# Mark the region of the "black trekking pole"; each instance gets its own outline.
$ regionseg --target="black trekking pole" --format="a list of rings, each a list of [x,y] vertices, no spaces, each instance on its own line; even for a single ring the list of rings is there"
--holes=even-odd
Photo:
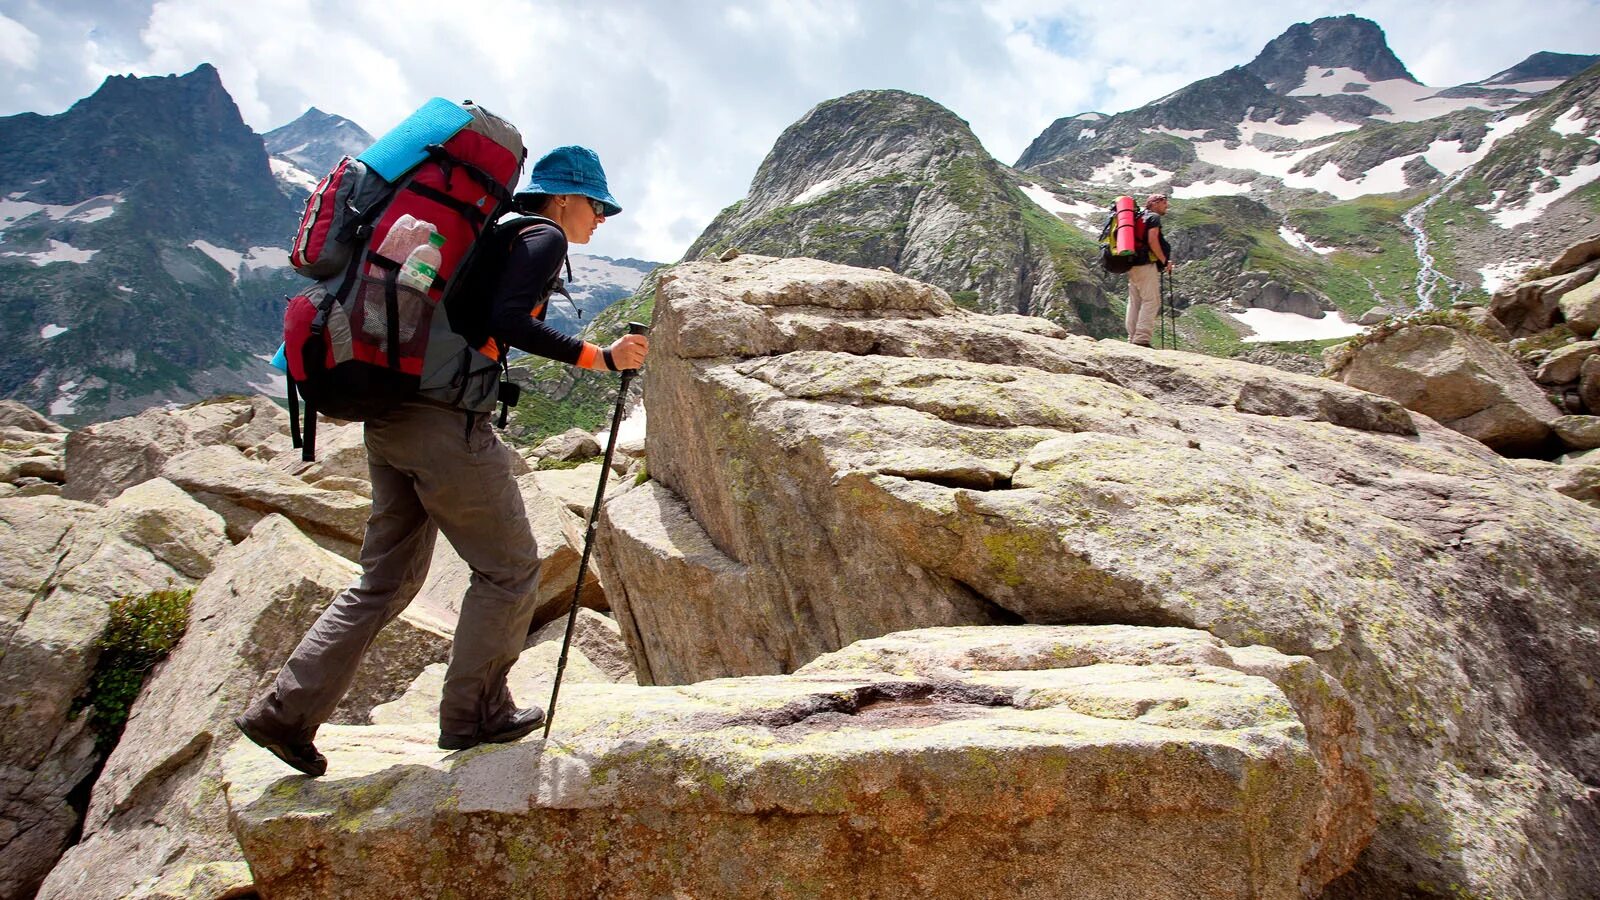
[[[1165,271],[1167,283],[1166,288],[1163,292],[1163,311],[1167,318],[1167,325],[1164,330],[1168,337],[1168,349],[1176,349],[1177,343],[1176,323],[1177,299],[1175,292],[1175,278],[1173,270],[1173,264],[1169,261]]]
[[[543,730],[543,738],[547,740],[551,730],[562,678],[575,625],[583,583],[589,561],[599,513],[601,508],[630,383],[638,370],[624,369],[621,374],[621,385],[613,415],[594,502],[588,518],[582,554],[569,610],[555,678]],[[648,326],[635,322],[629,322],[629,334],[649,334]]]
[[[1158,312],[1159,334],[1157,346],[1163,349],[1169,349],[1168,324],[1168,318],[1167,314],[1170,277],[1168,270],[1169,266],[1164,265],[1161,269],[1158,284],[1159,293],[1158,298]]]

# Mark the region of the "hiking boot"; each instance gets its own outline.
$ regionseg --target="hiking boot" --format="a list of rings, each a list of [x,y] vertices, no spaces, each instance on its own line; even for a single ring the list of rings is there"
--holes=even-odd
[[[438,746],[442,749],[455,751],[468,749],[483,743],[507,743],[516,741],[529,734],[540,726],[546,717],[544,711],[534,706],[534,708],[514,710],[498,727],[482,729],[474,736],[443,734],[439,737]]]
[[[234,718],[233,722],[243,735],[293,768],[309,776],[316,777],[325,774],[327,766],[326,758],[319,752],[310,741],[299,742],[286,740],[270,735],[258,724],[242,715]]]

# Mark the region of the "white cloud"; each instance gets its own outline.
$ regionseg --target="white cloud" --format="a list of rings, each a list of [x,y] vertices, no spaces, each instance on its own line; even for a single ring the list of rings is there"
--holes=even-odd
[[[625,213],[605,223],[586,253],[674,260],[720,209],[743,196],[757,167],[782,131],[818,103],[863,88],[897,88],[928,96],[969,121],[989,152],[1008,164],[1054,119],[1090,110],[1116,113],[1253,59],[1264,44],[1295,22],[1353,11],[1383,25],[1399,57],[1425,82],[1442,86],[1482,78],[1540,49],[1591,53],[1600,43],[1596,0],[1547,0],[1539,17],[1528,16],[1509,0],[1469,0],[1425,7],[1396,0],[1314,1],[1270,15],[1223,0],[1148,0],[1132,7],[1063,0],[984,0],[980,3],[913,0],[680,0],[481,0],[464,16],[459,4],[429,0],[263,0],[250,4],[194,0],[142,0],[107,4],[90,0],[0,0],[0,65],[19,53],[5,22],[36,36],[35,74],[0,85],[0,112],[60,112],[112,73],[171,74],[213,62],[248,123],[260,132],[282,125],[314,104],[380,134],[430,96],[474,100],[518,123],[534,156],[557,144],[582,143],[600,152]]]
[[[13,68],[23,70],[30,70],[35,67],[40,40],[36,34],[21,23],[0,12],[0,63]]]

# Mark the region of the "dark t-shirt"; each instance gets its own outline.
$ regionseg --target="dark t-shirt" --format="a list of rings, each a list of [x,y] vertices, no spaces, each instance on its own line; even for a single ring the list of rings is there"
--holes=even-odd
[[[1159,237],[1163,258],[1170,258],[1171,253],[1170,244],[1167,239],[1163,228],[1161,215],[1153,212],[1145,211],[1143,215],[1146,231],[1157,229],[1163,229]],[[1144,261],[1152,263],[1156,261],[1155,255],[1147,250],[1143,255]]]
[[[564,234],[552,225],[535,225],[523,232],[512,243],[506,266],[492,300],[491,321],[494,336],[500,341],[518,349],[569,364],[576,364],[584,345],[583,340],[563,334],[542,320],[552,285],[566,258],[568,243]]]

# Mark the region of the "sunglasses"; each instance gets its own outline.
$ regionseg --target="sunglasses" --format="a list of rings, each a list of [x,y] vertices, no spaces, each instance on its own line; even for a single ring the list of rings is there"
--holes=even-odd
[[[606,207],[601,201],[591,198],[586,198],[589,204],[597,217],[605,218],[606,212]]]

